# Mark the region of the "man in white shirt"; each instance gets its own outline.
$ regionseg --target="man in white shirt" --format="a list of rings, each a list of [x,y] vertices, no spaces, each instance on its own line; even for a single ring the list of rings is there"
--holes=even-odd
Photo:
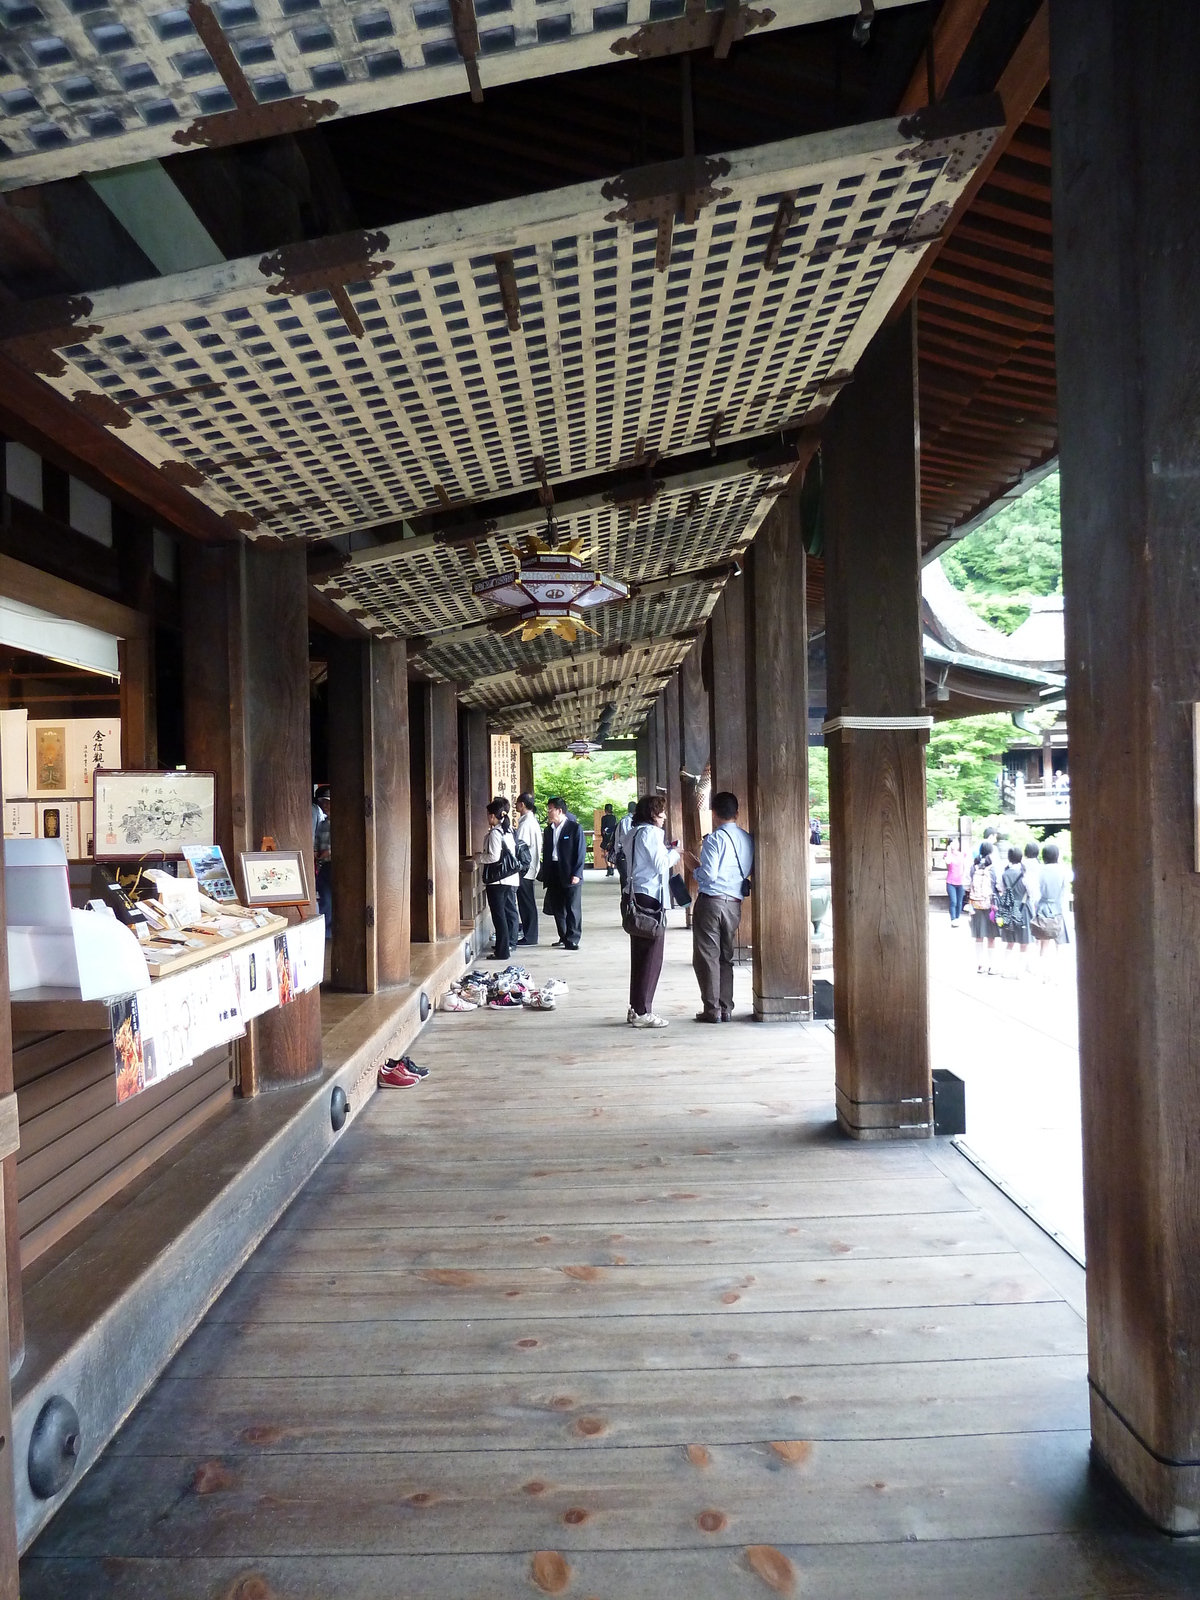
[[[530,864],[523,874],[517,888],[518,912],[522,931],[519,943],[535,947],[539,941],[539,932],[535,885],[541,866],[542,831],[537,818],[535,797],[527,792],[519,795],[516,802],[517,824],[515,832],[518,841],[527,844],[530,850]]]
[[[696,1020],[707,1023],[729,1022],[733,1011],[733,963],[736,935],[740,922],[742,904],[753,871],[754,849],[752,836],[737,825],[738,798],[726,790],[712,795],[713,830],[703,841],[695,877],[698,892],[693,914],[693,966],[700,988],[703,1007]]]

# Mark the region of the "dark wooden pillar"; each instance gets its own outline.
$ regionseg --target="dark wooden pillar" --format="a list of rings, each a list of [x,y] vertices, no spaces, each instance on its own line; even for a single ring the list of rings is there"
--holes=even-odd
[[[745,577],[730,578],[719,596],[708,623],[705,642],[709,689],[710,743],[713,791],[726,790],[738,796],[740,824],[752,833],[755,827],[753,797],[748,774],[746,596]],[[753,938],[753,892],[743,903],[739,932],[739,945],[751,945]]]
[[[431,798],[431,853],[434,908],[433,918],[434,938],[448,938],[458,934],[461,926],[460,897],[459,810],[457,707],[455,685],[447,683],[430,684],[428,703],[428,740],[427,745],[428,791]]]
[[[797,1020],[811,1008],[807,818],[808,774],[807,717],[807,645],[805,559],[794,499],[778,501],[765,520],[749,552],[746,574],[747,748],[749,811],[755,837],[753,983],[755,1017],[764,1021]]]
[[[250,836],[256,847],[264,837],[272,837],[278,849],[304,850],[311,868],[312,854],[310,714],[310,682],[308,644],[308,586],[304,545],[298,541],[281,549],[261,542],[248,544],[244,551],[245,599],[244,695]],[[257,1032],[251,1091],[284,1085],[316,1074],[321,1068],[320,988],[296,997],[288,1006],[267,1013],[250,1026]],[[315,886],[303,914],[316,915]]]
[[[434,885],[432,850],[432,794],[429,765],[430,713],[430,683],[413,681],[409,686],[411,862],[410,896],[411,938],[415,943],[427,943],[435,940]]]
[[[0,1362],[0,1435],[6,1440],[11,1439],[11,1419],[5,1412],[2,1396],[10,1394],[4,1375],[19,1369],[24,1356],[24,1332],[20,1245],[17,1206],[16,1150],[4,1153],[0,1173],[0,1202],[2,1206],[5,1267],[4,1280],[7,1308],[7,1332],[8,1363]],[[0,1107],[15,1106],[10,1001],[7,961],[7,940],[0,949]],[[6,1507],[11,1505],[11,1463],[4,1465],[8,1451],[0,1445],[0,1600],[6,1593],[3,1576],[5,1545],[3,1519]],[[6,926],[3,852],[0,848],[0,929]]]
[[[126,766],[153,770],[158,767],[155,650],[155,590],[153,528],[115,503],[112,509],[114,545],[117,557],[121,601],[145,618],[145,632],[139,636],[120,640],[119,648],[121,673],[122,759]]]
[[[329,725],[333,899],[332,986],[371,994],[382,984],[403,981],[409,974],[409,789],[408,704],[404,641],[338,639],[331,648],[329,666]]]
[[[408,690],[405,640],[372,640],[370,647],[372,741],[374,753],[373,778],[373,811],[375,827],[375,899],[376,979],[380,986],[405,982],[410,974],[411,911],[410,907],[411,817]]]
[[[708,690],[704,673],[704,642],[702,638],[697,642],[681,667],[678,681],[681,743],[681,837],[686,849],[698,855],[711,792],[709,780],[711,732]],[[695,890],[694,874],[688,870],[686,877],[690,890]]]
[[[312,849],[307,590],[303,546],[281,550],[263,545],[203,547],[189,542],[182,547],[182,584],[186,758],[190,767],[217,773],[217,835],[239,884],[238,852],[259,846],[264,836],[273,837],[278,848],[303,850],[311,868]],[[321,1065],[319,991],[315,990],[252,1023],[239,1049],[241,1093],[248,1095],[312,1075]],[[315,915],[315,897],[306,909]]]
[[[1200,53],[1200,12],[1151,0],[1054,0],[1052,26],[1055,271],[1072,826],[1076,893],[1091,1417],[1094,1451],[1157,1525],[1176,1534],[1200,1532],[1200,1209],[1196,1185],[1197,1086],[1200,1082],[1200,875],[1197,871],[1193,707],[1200,699],[1200,588],[1195,535],[1200,519],[1200,393],[1194,380],[1200,329],[1200,261],[1195,248],[1195,174],[1200,156],[1200,106],[1194,89]]]
[[[645,725],[648,749],[647,764],[648,794],[656,794],[661,782],[661,695],[652,702]]]
[[[462,791],[463,823],[462,853],[467,857],[481,854],[488,827],[486,807],[490,799],[490,753],[487,713],[481,710],[467,710],[460,713],[462,737],[460,741],[460,782]]]
[[[648,718],[636,735],[636,767],[637,793],[640,798],[652,791],[651,773],[652,765],[650,724]]]
[[[920,614],[919,466],[914,314],[911,310],[877,335],[826,423],[822,450],[825,488],[827,696],[834,931],[835,1041],[838,1119],[845,1132],[863,1139],[925,1137],[932,1133],[927,976],[927,918],[924,680]]]
[[[523,743],[520,750],[520,777],[521,793],[533,793],[535,784],[533,750]]]
[[[664,768],[659,782],[666,788],[667,808],[667,838],[680,839],[683,831],[681,777],[682,749],[682,735],[678,683],[674,678],[664,691],[661,724],[664,754]]]

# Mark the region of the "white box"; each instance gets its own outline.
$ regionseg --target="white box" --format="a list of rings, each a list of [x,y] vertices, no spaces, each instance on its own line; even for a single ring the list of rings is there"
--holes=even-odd
[[[37,817],[36,802],[23,800],[5,800],[4,807],[3,834],[5,838],[32,839],[36,837]]]
[[[59,839],[63,844],[68,860],[81,860],[80,841],[80,811],[79,802],[72,800],[37,802],[37,837],[44,839]]]
[[[28,793],[28,758],[27,727],[28,713],[24,707],[0,711],[0,764],[2,768],[3,800],[25,798]]]
[[[97,718],[93,719],[73,719],[68,724],[68,755],[67,776],[70,793],[80,796],[92,796],[92,774],[98,768],[121,769],[121,719]]]

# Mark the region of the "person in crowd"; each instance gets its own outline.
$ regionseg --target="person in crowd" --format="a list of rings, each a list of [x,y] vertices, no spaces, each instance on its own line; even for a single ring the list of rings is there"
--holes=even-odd
[[[539,939],[538,914],[535,887],[540,868],[542,835],[536,812],[536,802],[532,793],[524,792],[517,797],[516,805],[517,821],[515,832],[517,840],[527,845],[530,852],[530,865],[522,874],[517,889],[517,901],[521,933],[518,943],[528,946],[537,946]]]
[[[1024,953],[1025,971],[1030,973],[1031,933],[1032,911],[1025,867],[1021,848],[1013,844],[1007,851],[1008,862],[1001,875],[997,903],[1007,953],[1005,963],[1005,977],[1016,978],[1016,953],[1019,948]]]
[[[636,804],[625,847],[630,902],[660,923],[652,937],[630,931],[630,983],[627,1022],[639,1029],[659,1029],[668,1026],[667,1020],[654,1012],[653,1004],[664,958],[667,912],[670,904],[669,877],[681,854],[678,848],[669,848],[665,842],[666,800],[659,795],[642,797]]]
[[[622,894],[627,891],[628,871],[626,858],[627,848],[627,841],[632,829],[637,802],[632,800],[628,804],[627,812],[618,821],[614,842],[614,851],[615,863],[621,884]]]
[[[586,847],[582,828],[561,797],[555,796],[547,801],[547,822],[543,835],[540,880],[546,887],[544,908],[553,915],[559,935],[554,947],[573,951],[578,950],[581,937],[581,896]]]
[[[810,837],[809,841],[811,846],[820,846],[822,843],[822,831],[820,818],[814,814],[810,818]]]
[[[601,846],[606,860],[606,876],[613,877],[615,868],[613,857],[616,832],[618,824],[611,802],[606,802],[601,819]]]
[[[975,854],[972,863],[972,872],[979,865],[983,852],[983,846],[988,845],[993,853],[996,849],[998,844],[996,829],[990,826],[984,829],[981,843]]]
[[[977,947],[978,973],[985,973],[984,941],[987,945],[987,972],[994,973],[995,969],[991,964],[998,930],[994,918],[998,882],[993,859],[993,844],[986,838],[981,844],[972,869],[968,898],[971,909],[971,931]]]
[[[701,991],[702,1009],[696,1020],[707,1023],[729,1022],[733,1011],[733,966],[735,939],[740,922],[742,901],[749,890],[754,860],[754,844],[751,835],[737,825],[738,799],[729,791],[718,791],[711,798],[713,829],[703,841],[695,874],[697,896],[692,916],[693,940],[693,966]]]
[[[519,940],[520,932],[517,904],[517,890],[521,879],[516,852],[516,838],[511,828],[508,799],[497,795],[487,806],[489,829],[484,841],[482,857],[485,887],[496,938],[490,958],[507,962],[510,958],[512,946]],[[506,864],[511,870],[503,871]]]
[[[1060,860],[1059,846],[1051,840],[1043,846],[1038,896],[1034,906],[1032,931],[1039,947],[1039,965],[1044,981],[1049,981],[1052,964],[1056,963],[1058,947],[1069,943],[1065,906],[1069,881],[1069,870]]]
[[[951,836],[945,854],[946,883],[951,927],[958,928],[964,905],[966,890],[967,859],[958,838]]]
[[[314,842],[315,886],[318,912],[325,917],[326,938],[332,935],[332,887],[331,810],[330,791],[325,785],[317,789],[314,801]]]
[[[1025,879],[1031,908],[1036,907],[1039,897],[1041,865],[1039,845],[1033,840],[1025,845],[1023,853],[1023,864],[1025,871]]]

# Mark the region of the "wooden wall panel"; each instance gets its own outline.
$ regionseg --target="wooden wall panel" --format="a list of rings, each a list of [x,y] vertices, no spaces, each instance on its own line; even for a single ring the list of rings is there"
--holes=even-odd
[[[1200,11],[1099,0],[1054,0],[1052,26],[1055,270],[1072,824],[1076,894],[1090,1389],[1094,1451],[1157,1525],[1178,1534],[1200,1529],[1200,1196],[1195,1143],[1200,1120],[1200,875],[1196,870],[1192,708],[1200,698],[1200,594],[1196,541],[1200,518],[1200,261],[1195,248],[1195,174],[1200,157],[1200,116],[1194,82],[1200,51]]]
[[[466,709],[460,715],[463,737],[460,743],[461,761],[460,781],[462,793],[463,821],[463,854],[469,856],[481,853],[488,826],[486,807],[491,797],[489,792],[490,764],[487,712]]]
[[[410,974],[412,831],[411,780],[409,742],[409,700],[404,640],[373,640],[370,645],[372,736],[374,753],[373,808],[375,827],[375,887],[374,910],[377,984],[384,985],[405,982]]]
[[[453,684],[437,683],[430,686],[430,738],[428,754],[432,803],[432,857],[434,889],[434,926],[438,939],[456,936],[461,926],[460,845],[457,710],[456,688]]]
[[[834,935],[836,1083],[839,1122],[853,1137],[874,1138],[929,1137],[932,1125],[928,1015],[925,769],[923,732],[882,727],[830,733],[830,830]],[[921,640],[919,474],[915,320],[912,308],[878,334],[831,412],[823,434],[826,548],[827,715],[886,718],[924,715],[924,678]]]
[[[808,777],[807,714],[807,645],[805,559],[794,498],[775,503],[751,548],[746,571],[747,710],[748,785],[755,838],[753,976],[755,1017],[765,1021],[797,1019],[812,1008],[807,821]]]

